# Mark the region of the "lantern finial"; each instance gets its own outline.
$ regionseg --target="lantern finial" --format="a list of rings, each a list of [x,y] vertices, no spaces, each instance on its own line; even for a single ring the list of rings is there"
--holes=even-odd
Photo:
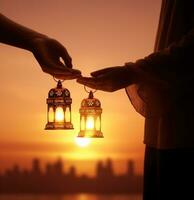
[[[58,80],[57,84],[57,88],[60,89],[62,89],[62,84],[61,80]]]
[[[89,92],[89,97],[87,98],[92,99],[93,99],[94,96],[92,91]]]

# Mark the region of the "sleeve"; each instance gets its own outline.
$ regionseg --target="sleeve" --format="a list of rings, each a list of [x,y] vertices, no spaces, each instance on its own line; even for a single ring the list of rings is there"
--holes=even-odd
[[[126,88],[127,93],[131,102],[136,110],[138,112],[145,117],[149,118],[152,117],[159,117],[168,111],[170,111],[177,102],[182,100],[183,101],[191,96],[194,90],[194,75],[193,71],[194,65],[194,29],[183,37],[180,41],[172,43],[169,47],[162,50],[154,53],[148,56],[143,59],[138,60],[134,65],[134,69],[138,75],[140,77],[136,83],[131,85]],[[130,67],[130,63],[129,66],[126,62],[126,66]]]

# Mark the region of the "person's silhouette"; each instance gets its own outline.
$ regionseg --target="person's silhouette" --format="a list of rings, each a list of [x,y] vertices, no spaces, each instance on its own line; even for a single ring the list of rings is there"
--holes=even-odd
[[[18,24],[4,16],[5,15],[0,14],[0,42],[17,47],[31,51],[40,65],[43,71],[52,75],[60,79],[73,79],[79,77],[81,73],[79,70],[72,69],[72,60],[64,46],[54,39],[48,37],[35,31]],[[60,60],[61,57],[64,62],[63,64]]]
[[[157,37],[156,39],[155,52],[147,57],[141,59],[134,63],[128,63],[121,67],[112,67],[90,73],[92,77],[82,77],[77,79],[78,82],[95,89],[112,92],[125,87],[126,91],[136,111],[145,116],[145,130],[144,143],[146,144],[144,168],[144,200],[171,199],[189,199],[193,198],[192,183],[194,179],[194,101],[193,93],[194,89],[194,0],[189,0],[185,1],[179,0],[163,0],[162,5]]]

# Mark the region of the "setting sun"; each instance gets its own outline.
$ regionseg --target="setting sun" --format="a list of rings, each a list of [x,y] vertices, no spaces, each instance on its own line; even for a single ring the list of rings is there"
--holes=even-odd
[[[90,138],[75,138],[75,140],[76,144],[80,147],[87,147],[90,143],[91,142]]]

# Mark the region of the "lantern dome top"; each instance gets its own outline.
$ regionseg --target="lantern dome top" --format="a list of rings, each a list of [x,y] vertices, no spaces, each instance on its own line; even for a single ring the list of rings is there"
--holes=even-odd
[[[67,88],[63,88],[62,85],[61,81],[59,80],[57,84],[57,87],[50,89],[49,94],[48,92],[48,97],[51,98],[56,98],[60,97],[65,98],[70,97],[70,92]]]
[[[94,92],[90,91],[88,98],[83,99],[81,103],[81,107],[96,107],[100,108],[101,106],[101,105],[100,101],[96,98],[93,97],[93,93]]]

